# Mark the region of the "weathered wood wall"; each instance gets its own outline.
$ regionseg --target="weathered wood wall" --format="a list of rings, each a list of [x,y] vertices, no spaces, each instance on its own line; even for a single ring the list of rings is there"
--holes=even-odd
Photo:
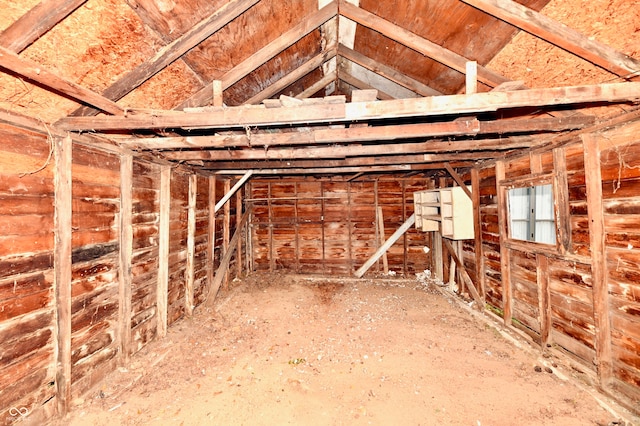
[[[577,138],[573,144],[545,152],[510,158],[497,166],[485,166],[479,170],[480,216],[482,262],[477,268],[482,274],[477,285],[484,289],[484,296],[491,309],[504,317],[506,323],[522,330],[543,348],[555,346],[598,375],[599,386],[636,407],[640,399],[640,268],[640,227],[638,223],[640,199],[640,151],[639,122],[635,121],[614,129]],[[501,203],[499,193],[506,188],[549,178],[554,182],[558,244],[544,245],[508,239],[508,222],[501,226],[500,221],[508,218],[507,205]],[[596,228],[598,221],[602,222],[604,233]],[[601,233],[602,247],[597,244]]]
[[[267,180],[252,180],[249,201],[253,204],[252,229],[253,263],[255,270],[279,270],[302,273],[318,273],[342,275],[350,275],[366,261],[376,250],[413,212],[413,192],[425,188],[429,180],[417,177],[412,179],[394,178],[381,178],[377,180],[358,180],[351,182],[340,179],[317,180],[313,179]],[[387,251],[389,269],[397,273],[408,275],[429,268],[429,257],[423,252],[427,235],[412,228]],[[377,206],[382,208],[385,233],[384,237],[379,235],[376,217]],[[369,271],[380,273],[382,261]]]
[[[56,156],[51,140],[61,140],[34,126],[31,130],[0,122],[0,342],[0,424],[16,422],[26,413],[35,423],[42,423],[70,404],[72,398],[82,394],[98,383],[119,364],[126,364],[130,356],[205,301],[216,269],[220,262],[225,234],[232,234],[236,226],[237,196],[211,220],[214,206],[231,182],[193,174],[189,170],[154,164],[118,151],[89,145],[84,141],[70,142],[70,223],[56,225],[56,199],[63,195],[56,192],[55,170],[63,161]],[[168,171],[170,196],[168,221],[161,222],[163,170]],[[67,259],[56,248],[56,242],[67,238],[71,249]],[[70,276],[65,283],[54,268],[54,264],[69,268]],[[159,253],[163,234],[167,235],[168,255],[163,259]],[[168,271],[167,288],[160,287],[162,267]],[[228,272],[231,279],[242,270],[232,267]],[[65,293],[69,288],[70,300],[59,300]],[[242,238],[241,257],[247,252]],[[162,304],[160,291],[164,291],[166,304]],[[232,259],[232,265],[243,265]]]

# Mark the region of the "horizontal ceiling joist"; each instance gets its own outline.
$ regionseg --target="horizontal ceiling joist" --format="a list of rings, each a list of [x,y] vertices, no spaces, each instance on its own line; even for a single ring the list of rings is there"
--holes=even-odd
[[[231,128],[264,127],[283,125],[361,121],[410,117],[423,117],[490,112],[505,109],[528,107],[548,107],[560,105],[606,102],[634,102],[640,99],[640,82],[621,83],[498,92],[489,92],[466,95],[452,95],[382,101],[321,105],[304,105],[293,108],[264,108],[260,106],[216,108],[211,108],[196,112],[166,112],[162,111],[110,117],[65,117],[55,124],[63,130],[84,131],[189,128]]]
[[[444,169],[444,162],[436,162],[438,163],[415,164],[379,166],[331,167],[297,168],[272,169],[254,170],[254,175],[271,175],[275,176],[282,175],[328,175],[343,174],[366,173],[381,173],[385,172],[406,173],[414,171],[435,170]],[[227,170],[217,170],[213,173],[221,175],[243,175],[247,170],[237,170],[229,169]],[[462,161],[460,162],[454,162],[450,163],[452,167],[460,168],[464,168],[473,166],[474,162],[470,161]]]
[[[337,2],[331,2],[313,14],[304,18],[299,24],[284,33],[276,39],[272,41],[229,71],[221,77],[223,89],[227,89],[260,66],[264,64],[283,51],[316,29],[329,20],[336,16],[337,12]],[[192,107],[198,107],[207,104],[211,99],[213,91],[212,84],[208,84],[179,105],[174,109],[179,110]]]
[[[533,138],[525,137],[524,139],[512,138],[484,140],[469,140],[453,142],[447,141],[434,141],[415,143],[405,143],[387,144],[327,146],[315,147],[293,148],[252,149],[230,150],[225,149],[211,150],[170,151],[163,154],[164,158],[171,160],[244,160],[294,159],[299,158],[315,159],[340,158],[363,156],[377,156],[397,154],[420,153],[449,153],[458,151],[501,150],[531,147]]]
[[[260,0],[234,0],[222,6],[222,7],[171,43],[163,47],[153,56],[123,76],[103,92],[104,97],[116,101],[122,98],[174,62],[190,50],[219,30],[257,3]],[[81,108],[73,112],[72,116],[80,116],[95,115],[98,111],[88,108]]]
[[[578,129],[594,124],[596,117],[583,115],[564,118],[535,118],[504,120],[482,121],[472,118],[445,122],[363,127],[335,128],[323,128],[317,129],[308,127],[296,132],[281,132],[229,134],[206,136],[139,138],[118,139],[118,144],[135,149],[148,149],[215,148],[293,145],[303,145],[395,140],[429,137],[460,136],[470,136],[486,134],[503,134],[545,132],[557,132]]]
[[[640,74],[640,61],[599,42],[591,39],[564,25],[512,0],[461,0],[464,2],[486,13],[494,16],[529,33],[603,68],[621,77],[629,78]]]
[[[437,44],[425,39],[414,33],[390,22],[376,15],[342,0],[340,0],[340,14],[391,39],[435,60],[461,73],[466,74],[466,63],[468,59]],[[492,88],[508,80],[507,78],[496,73],[484,67],[478,66],[478,80]]]

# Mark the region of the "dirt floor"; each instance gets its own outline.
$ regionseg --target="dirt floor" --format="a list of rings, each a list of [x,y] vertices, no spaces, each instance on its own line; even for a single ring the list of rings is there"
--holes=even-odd
[[[220,293],[213,305],[199,308],[193,318],[186,319],[171,328],[166,339],[153,342],[132,358],[131,366],[112,373],[102,386],[76,402],[71,416],[59,424],[74,425],[469,425],[620,425],[618,414],[602,408],[589,393],[562,379],[562,368],[547,358],[548,364],[517,347],[492,326],[473,317],[453,299],[442,295],[433,285],[405,280],[310,280],[294,277],[257,274],[246,280],[233,282],[229,291]]]

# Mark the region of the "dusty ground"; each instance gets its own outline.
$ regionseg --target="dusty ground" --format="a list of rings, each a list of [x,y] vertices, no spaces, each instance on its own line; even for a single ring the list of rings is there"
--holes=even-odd
[[[538,365],[538,359],[515,347],[494,328],[471,318],[469,313],[428,285],[407,281],[305,281],[291,277],[255,275],[246,281],[234,283],[230,291],[219,294],[213,307],[203,307],[192,317],[171,328],[165,340],[154,342],[133,358],[130,368],[114,372],[102,386],[88,394],[61,425],[77,425],[383,425],[609,425],[617,416],[604,410],[588,394]]]

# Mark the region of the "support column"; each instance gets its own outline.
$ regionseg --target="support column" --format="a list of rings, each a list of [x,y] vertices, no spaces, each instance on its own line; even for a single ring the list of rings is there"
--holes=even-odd
[[[159,247],[158,262],[159,268],[158,273],[157,296],[157,331],[158,337],[165,337],[167,333],[168,309],[168,290],[169,268],[169,239],[171,196],[170,192],[171,170],[171,166],[165,165],[161,167],[160,192],[159,239]]]
[[[512,323],[512,288],[510,276],[511,268],[510,255],[510,251],[507,246],[508,232],[508,202],[506,190],[501,184],[505,177],[505,166],[504,161],[500,160],[496,162],[496,166],[497,204],[500,247],[501,269],[503,312],[504,324],[510,327]]]
[[[187,254],[185,275],[185,312],[187,316],[192,316],[194,308],[194,272],[195,250],[196,210],[197,186],[197,175],[193,174],[189,176],[188,203],[187,234]]]
[[[131,341],[131,299],[132,273],[131,268],[133,245],[132,214],[133,160],[132,154],[125,154],[121,155],[120,178],[120,247],[119,266],[120,270],[119,277],[119,321],[118,332],[119,364],[122,366],[126,365],[129,361]]]

